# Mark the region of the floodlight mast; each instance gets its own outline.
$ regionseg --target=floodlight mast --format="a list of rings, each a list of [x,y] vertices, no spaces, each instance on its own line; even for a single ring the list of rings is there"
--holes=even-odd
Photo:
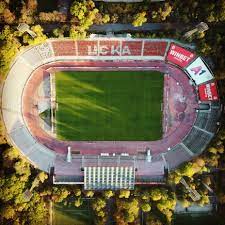
[[[192,199],[194,201],[199,201],[201,199],[201,195],[194,189],[191,188],[187,183],[184,178],[181,178],[180,183],[186,188],[189,193],[189,195]]]
[[[25,23],[20,23],[17,28],[17,30],[23,33],[26,32],[33,38],[35,38],[37,35],[31,30],[29,25]]]
[[[208,25],[204,22],[201,22],[195,26],[195,28],[185,33],[183,36],[184,39],[187,39],[193,35],[194,33],[199,32],[204,32],[208,30],[209,29]]]

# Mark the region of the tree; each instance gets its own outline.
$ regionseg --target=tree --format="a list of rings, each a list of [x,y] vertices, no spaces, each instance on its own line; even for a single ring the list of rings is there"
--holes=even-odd
[[[74,193],[76,197],[81,196],[81,192],[82,193],[80,188],[76,188],[74,191]]]
[[[83,203],[83,201],[81,197],[77,198],[74,203],[74,204],[76,207],[80,207]]]
[[[2,155],[4,160],[7,161],[11,161],[15,160],[19,158],[19,154],[18,150],[13,147],[9,146],[9,148],[8,148],[4,151]]]
[[[158,188],[152,188],[154,189],[150,190],[150,196],[153,201],[158,201],[162,198],[162,194],[160,189]]]
[[[7,25],[6,25],[0,34],[0,40],[2,40],[3,45],[1,46],[0,51],[0,59],[1,57],[0,66],[0,73],[5,74],[6,74],[9,68],[10,64],[17,53],[18,53],[21,46],[20,42],[19,41],[15,35],[15,32]]]
[[[20,194],[22,194],[26,184],[25,182],[21,181],[20,177],[14,173],[8,176],[7,176],[0,180],[0,200],[4,202],[7,202],[13,199]]]
[[[5,2],[4,1],[0,1],[0,14],[2,14],[6,8],[7,6]]]
[[[103,192],[104,197],[107,199],[108,199],[114,196],[114,192],[111,190],[107,190]]]
[[[44,182],[48,177],[48,175],[44,172],[42,171],[41,173],[40,171],[32,183],[32,185],[30,189],[30,191],[31,191],[41,183],[39,182],[43,183],[44,183]]]
[[[28,204],[27,211],[25,215],[27,217],[23,219],[30,225],[44,224],[48,224],[48,209],[46,206],[46,204],[43,198],[40,198],[39,193],[35,192],[34,192],[33,196]]]
[[[3,205],[3,207],[1,209],[1,216],[6,219],[8,220],[9,219],[14,219],[16,214],[15,210],[14,210],[13,206],[9,205]]]
[[[71,192],[64,187],[59,187],[61,188],[55,187],[53,187],[52,200],[55,202],[62,202],[70,193]]]
[[[19,22],[22,23],[33,24],[35,20],[35,15],[37,8],[37,0],[28,0],[25,2],[23,2],[23,5],[21,9],[21,15],[19,19]]]
[[[134,17],[134,19],[132,23],[132,24],[134,27],[143,26],[141,25],[147,21],[146,15],[146,12],[140,12],[142,13],[137,13]]]
[[[162,222],[153,215],[151,214],[147,214],[146,219],[146,225],[163,225]]]
[[[97,216],[100,217],[105,217],[105,212],[102,210],[101,210],[97,212]]]
[[[175,199],[170,198],[166,198],[168,199],[161,200],[156,204],[158,205],[156,205],[159,211],[165,215],[168,222],[171,222],[174,209],[175,209],[176,203]]]
[[[27,8],[32,11],[36,11],[37,10],[37,6],[38,6],[37,0],[28,0],[27,3]]]
[[[90,190],[86,191],[84,193],[86,197],[92,198],[94,195],[94,191]]]
[[[70,38],[77,40],[84,39],[85,39],[87,33],[82,29],[80,27],[72,26],[71,25],[70,32]]]
[[[130,191],[128,190],[120,190],[119,193],[119,198],[129,198],[130,194]]]
[[[150,200],[150,193],[148,191],[144,191],[142,192],[141,193],[141,198],[142,200],[146,200],[146,201]]]
[[[125,220],[127,223],[131,223],[134,222],[135,218],[133,214],[126,213],[125,216]]]
[[[39,25],[34,25],[36,26],[32,26],[31,29],[36,35],[36,36],[37,37],[33,38],[28,34],[24,34],[23,39],[23,43],[31,45],[35,45],[43,43],[47,38],[47,37],[43,32],[43,28]]]
[[[157,208],[160,209],[158,210],[162,212],[167,209],[172,210],[174,210],[176,205],[176,203],[175,199],[169,198],[168,199],[162,200],[160,200],[157,204]]]
[[[202,206],[203,206],[209,203],[210,201],[209,200],[209,196],[207,195],[202,194],[201,197],[201,198],[198,202],[199,205]]]
[[[104,24],[109,22],[110,20],[110,16],[107,14],[106,14],[102,17],[102,21]]]
[[[160,16],[162,21],[165,21],[168,16],[169,16],[172,11],[172,7],[169,3],[165,3],[163,10],[160,8],[161,9],[160,12]]]
[[[73,28],[71,27],[70,37],[75,38],[82,37],[81,33],[82,34],[84,34],[87,29],[92,25],[98,13],[98,9],[94,7],[96,6],[92,0],[85,1],[87,0],[84,0],[80,2],[74,1],[70,9],[71,14],[78,22],[77,26],[73,26]]]
[[[5,10],[4,8],[3,15],[3,16],[5,23],[12,24],[14,21],[16,17],[15,16],[7,7]]]
[[[62,38],[64,37],[64,30],[60,28],[56,28],[53,30],[53,34],[55,37]]]
[[[150,204],[146,203],[143,203],[141,206],[141,208],[143,212],[147,212],[151,211],[151,207]]]
[[[92,207],[95,211],[99,211],[105,207],[106,205],[106,201],[102,198],[97,198],[96,201],[93,202]]]
[[[180,202],[182,206],[182,207],[187,208],[191,205],[190,201],[187,200],[187,199],[184,199],[180,200]]]
[[[40,12],[39,14],[39,18],[41,22],[65,22],[67,17],[66,15],[57,11],[52,11],[54,12],[47,12],[49,13],[44,12]]]
[[[23,159],[18,160],[14,165],[14,168],[16,172],[16,174],[21,175],[21,181],[25,181],[24,182],[28,181],[30,174],[31,176],[30,164],[26,161]]]

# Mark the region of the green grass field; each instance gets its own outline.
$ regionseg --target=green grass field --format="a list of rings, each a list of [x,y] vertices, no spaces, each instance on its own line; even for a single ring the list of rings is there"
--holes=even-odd
[[[63,205],[63,203],[58,203],[54,204],[53,211],[53,225],[92,225],[93,223],[93,216],[90,211],[88,204],[88,202],[84,202],[84,204],[78,208],[75,207],[73,202],[70,202],[68,203],[72,205]]]
[[[58,138],[62,140],[87,141],[108,141],[112,140],[117,141],[148,141],[160,139],[162,135],[162,119],[161,104],[163,100],[163,76],[160,72],[152,71],[137,71],[133,72],[129,71],[117,72],[108,71],[98,72],[66,72],[56,72],[56,96],[58,105],[56,113],[56,128]]]

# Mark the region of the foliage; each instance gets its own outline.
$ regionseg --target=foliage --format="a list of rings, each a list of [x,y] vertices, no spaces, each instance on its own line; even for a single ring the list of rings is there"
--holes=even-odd
[[[34,25],[36,26],[32,26],[31,29],[36,35],[36,36],[37,37],[33,38],[28,34],[24,34],[23,39],[23,43],[31,45],[35,45],[43,43],[47,38],[47,37],[43,32],[43,28],[39,25]]]
[[[132,22],[133,26],[138,27],[139,26],[143,26],[141,25],[147,21],[146,14],[146,12],[140,12],[142,13],[137,13],[134,17],[134,21]]]
[[[111,190],[107,190],[103,192],[103,196],[107,199],[108,199],[114,196],[114,192]]]
[[[35,19],[35,15],[37,8],[37,0],[27,0],[26,2],[22,2],[23,5],[21,9],[21,15],[19,19],[20,24],[21,23],[32,24],[34,23],[36,18]]]
[[[167,1],[162,8],[161,6],[157,11],[153,11],[152,14],[152,18],[158,21],[165,21],[167,17],[171,14],[172,10],[172,7]]]
[[[76,188],[74,191],[74,193],[76,197],[81,196],[81,192],[82,193],[80,188]]]
[[[90,190],[84,192],[85,197],[92,198],[94,195],[94,191]]]
[[[56,202],[61,202],[66,198],[69,196],[70,192],[66,187],[53,187],[52,200]]]
[[[74,203],[74,204],[76,207],[80,207],[83,203],[83,199],[82,201],[81,197],[80,197],[76,199]]]
[[[1,211],[1,216],[4,218],[8,220],[8,219],[12,219],[14,218],[16,213],[14,208],[12,206],[8,205],[4,206],[6,205],[3,205]]]
[[[7,25],[6,25],[0,34],[0,40],[2,41],[2,45],[0,49],[0,72],[1,74],[5,74],[8,70],[10,66],[10,64],[19,50],[21,46],[21,45],[13,30]]]
[[[146,203],[143,203],[141,206],[142,211],[144,212],[148,212],[152,209],[151,208],[150,204]]]
[[[92,205],[93,209],[94,210],[98,212],[102,210],[104,207],[105,209],[106,204],[106,201],[102,198],[97,198],[96,201],[94,201]]]
[[[84,0],[80,2],[76,1],[75,0],[71,6],[70,11],[70,12],[73,17],[71,20],[71,21],[76,23],[76,25],[72,25],[70,29],[70,37],[74,39],[82,39],[86,37],[86,31],[93,23],[95,19],[99,9],[95,8],[95,3],[91,0]]]
[[[66,15],[57,11],[52,11],[54,12],[47,12],[49,13],[44,12],[40,12],[39,14],[39,18],[41,22],[65,22],[67,17]]]
[[[85,39],[85,38],[87,34],[84,30],[78,30],[82,28],[79,28],[81,27],[71,26],[70,31],[70,35],[69,33],[70,38],[77,40],[84,39]]]
[[[150,213],[152,214],[147,214],[146,219],[146,225],[163,225],[163,223],[158,219],[157,218],[154,214]]]
[[[130,191],[128,190],[120,190],[119,193],[119,198],[129,198],[130,194]]]

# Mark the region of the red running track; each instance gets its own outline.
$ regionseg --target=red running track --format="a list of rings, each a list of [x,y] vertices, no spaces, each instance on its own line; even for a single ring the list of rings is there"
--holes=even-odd
[[[194,123],[196,118],[195,108],[197,107],[197,99],[195,91],[192,85],[190,85],[187,75],[181,70],[173,66],[162,61],[135,61],[129,60],[131,61],[108,62],[110,61],[87,61],[55,62],[44,65],[35,70],[28,81],[24,89],[22,109],[23,117],[32,135],[41,143],[57,153],[65,154],[67,151],[67,146],[71,146],[73,151],[78,151],[82,154],[87,155],[87,154],[98,155],[101,153],[128,153],[131,155],[136,155],[140,153],[145,153],[146,148],[150,148],[153,155],[156,155],[167,151],[167,149],[172,147],[181,142],[183,138],[187,135]],[[45,77],[49,76],[49,72],[53,72],[61,70],[68,70],[69,68],[72,70],[127,70],[156,70],[167,74],[164,79],[164,104],[163,127],[164,132],[162,140],[152,141],[60,141],[50,135],[40,127],[38,111],[36,105],[38,101],[38,96],[37,89]]]

